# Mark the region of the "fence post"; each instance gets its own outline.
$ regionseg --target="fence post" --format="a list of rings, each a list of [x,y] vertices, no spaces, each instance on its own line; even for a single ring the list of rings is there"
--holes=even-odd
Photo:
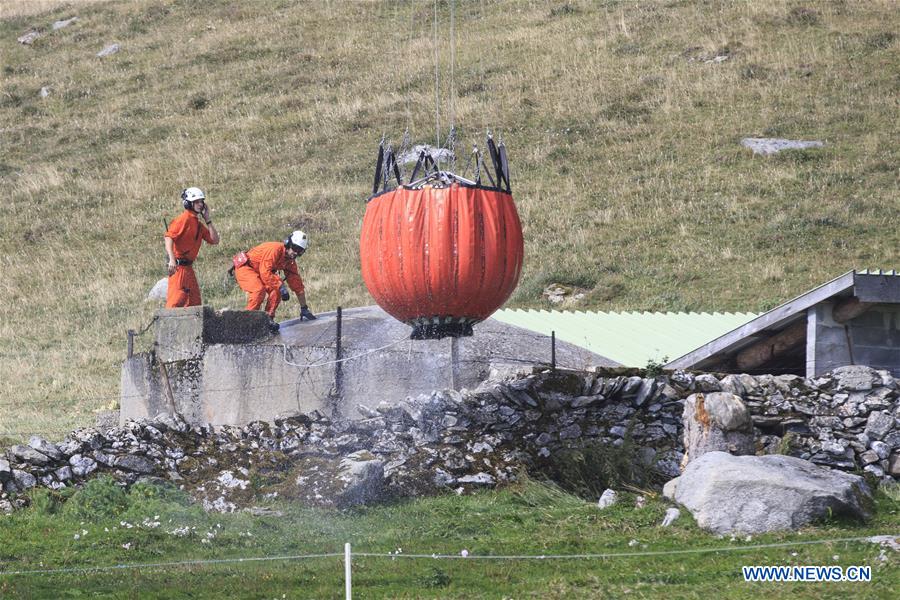
[[[352,600],[351,570],[351,543],[345,543],[344,553],[345,567],[345,596],[346,600]]]
[[[134,337],[135,333],[133,329],[127,329],[127,358],[133,358],[133,353]]]
[[[551,332],[551,369],[554,370],[556,369],[556,347],[555,330]]]
[[[342,398],[343,379],[342,356],[342,307],[338,305],[337,309],[336,332],[336,342],[335,385],[335,391],[338,401]]]

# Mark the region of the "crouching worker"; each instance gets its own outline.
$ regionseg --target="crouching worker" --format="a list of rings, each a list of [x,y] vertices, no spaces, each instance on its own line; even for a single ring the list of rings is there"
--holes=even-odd
[[[172,221],[164,235],[164,244],[168,259],[167,269],[168,275],[167,308],[196,306],[201,304],[201,296],[198,282],[192,266],[197,257],[203,240],[212,245],[219,244],[219,235],[212,223],[203,191],[195,187],[184,189],[181,195],[184,211]]]
[[[308,236],[302,231],[296,230],[282,242],[265,242],[234,257],[234,273],[237,283],[247,294],[247,310],[258,310],[266,298],[266,312],[272,320],[272,330],[277,330],[278,326],[274,321],[275,312],[282,299],[281,294],[282,280],[278,274],[279,270],[284,272],[286,285],[294,291],[301,306],[300,315],[301,319],[314,320],[316,318],[307,306],[304,285],[297,269],[295,259],[303,254],[308,246]]]

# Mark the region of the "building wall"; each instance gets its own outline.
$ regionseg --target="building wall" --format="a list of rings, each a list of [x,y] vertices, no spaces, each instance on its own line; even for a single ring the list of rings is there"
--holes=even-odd
[[[824,302],[808,309],[807,332],[807,377],[817,376],[841,366],[850,365],[866,365],[876,369],[889,370],[895,377],[900,375],[900,305],[892,304],[875,305],[863,314],[846,323],[835,323],[832,314],[834,303]]]

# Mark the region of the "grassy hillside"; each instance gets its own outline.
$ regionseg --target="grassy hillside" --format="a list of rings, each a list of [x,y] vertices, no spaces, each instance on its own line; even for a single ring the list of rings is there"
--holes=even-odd
[[[502,136],[510,151],[514,192],[525,229],[527,263],[512,306],[540,306],[546,284],[569,283],[588,290],[583,306],[608,310],[761,310],[856,266],[897,267],[900,49],[897,4],[891,1],[809,3],[688,1],[648,2],[455,1],[438,3],[437,49],[432,2],[295,2],[288,0],[143,0],[73,3],[37,13],[23,0],[3,0],[0,21],[0,184],[4,201],[0,223],[0,431],[54,431],[90,421],[92,411],[115,402],[127,328],[141,328],[157,306],[143,298],[164,272],[163,221],[179,214],[178,192],[191,184],[205,189],[224,243],[203,249],[197,268],[206,302],[218,307],[242,307],[240,290],[222,288],[222,277],[231,253],[300,226],[311,234],[312,248],[300,263],[314,311],[371,303],[359,274],[357,241],[378,140],[385,131],[397,141],[408,126],[415,142],[435,139],[435,53],[439,64],[439,121],[445,134],[453,111],[465,149],[489,128]],[[824,148],[756,158],[738,142],[747,135],[826,140]],[[30,27],[46,31],[31,47],[15,42]],[[78,15],[79,21],[53,33],[52,21]],[[95,54],[115,41],[122,50],[104,59]],[[457,41],[451,70],[450,10]]]

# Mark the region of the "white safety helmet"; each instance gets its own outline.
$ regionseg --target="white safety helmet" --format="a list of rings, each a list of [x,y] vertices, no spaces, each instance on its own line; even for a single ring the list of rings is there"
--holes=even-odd
[[[205,194],[200,188],[194,187],[190,187],[183,190],[181,196],[183,205],[185,209],[190,210],[193,208],[193,202],[199,200],[205,200]]]
[[[300,230],[296,230],[287,238],[285,239],[284,243],[285,247],[295,250],[298,254],[302,254],[308,248],[308,238],[307,234]]]

